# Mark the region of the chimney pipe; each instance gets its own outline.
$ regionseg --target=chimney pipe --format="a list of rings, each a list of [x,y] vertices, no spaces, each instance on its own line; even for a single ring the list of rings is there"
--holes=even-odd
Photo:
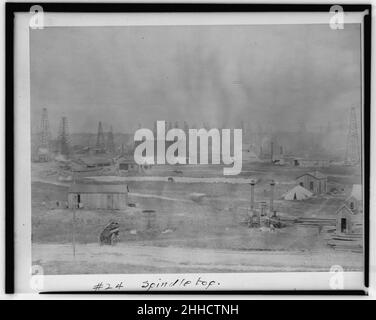
[[[274,210],[273,206],[274,194],[274,189],[275,183],[273,179],[270,184],[271,188],[270,193],[270,214],[272,215]]]

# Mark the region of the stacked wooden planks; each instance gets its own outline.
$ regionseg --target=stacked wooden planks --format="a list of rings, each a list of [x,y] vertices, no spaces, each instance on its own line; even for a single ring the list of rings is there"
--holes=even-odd
[[[363,252],[363,235],[361,234],[332,234],[332,235],[329,241],[328,240],[328,245],[332,247],[337,250],[341,250],[357,252]]]

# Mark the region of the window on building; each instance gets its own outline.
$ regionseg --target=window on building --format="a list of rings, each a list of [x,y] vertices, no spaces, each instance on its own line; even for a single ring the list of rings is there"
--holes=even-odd
[[[314,190],[314,183],[312,180],[310,183],[310,190]]]
[[[353,210],[354,210],[354,206],[355,208],[354,203],[352,200],[350,203],[350,209]]]

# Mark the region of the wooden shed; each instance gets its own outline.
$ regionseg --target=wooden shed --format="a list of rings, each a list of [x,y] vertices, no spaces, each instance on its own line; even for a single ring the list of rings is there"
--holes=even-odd
[[[313,172],[309,172],[302,175],[296,178],[296,179],[299,184],[299,185],[316,194],[320,194],[328,192],[327,191],[327,176],[317,171]]]
[[[336,215],[337,215],[336,224],[336,233],[339,234],[355,234],[362,233],[363,223],[363,215],[354,213],[346,204],[344,204],[337,210]]]
[[[79,208],[95,209],[118,210],[126,209],[127,205],[128,195],[128,189],[127,185],[103,184],[72,184],[68,192],[68,204],[70,209],[74,207]]]

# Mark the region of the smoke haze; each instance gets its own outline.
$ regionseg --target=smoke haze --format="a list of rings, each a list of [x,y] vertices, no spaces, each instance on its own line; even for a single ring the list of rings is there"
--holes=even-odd
[[[178,121],[201,127],[204,121],[213,126],[239,127],[241,120],[255,127],[260,124],[272,126],[277,130],[296,130],[303,122],[308,129],[324,126],[328,123],[347,122],[349,107],[356,106],[360,111],[361,100],[360,63],[360,25],[345,25],[344,30],[333,30],[326,25],[201,26],[115,27],[53,27],[30,31],[31,65],[31,109],[33,129],[38,127],[42,108],[48,109],[52,132],[56,136],[60,117],[64,115],[68,117],[71,132],[96,132],[98,121],[102,121],[105,129],[112,125],[115,132],[133,132],[139,124],[152,129],[154,120]]]

